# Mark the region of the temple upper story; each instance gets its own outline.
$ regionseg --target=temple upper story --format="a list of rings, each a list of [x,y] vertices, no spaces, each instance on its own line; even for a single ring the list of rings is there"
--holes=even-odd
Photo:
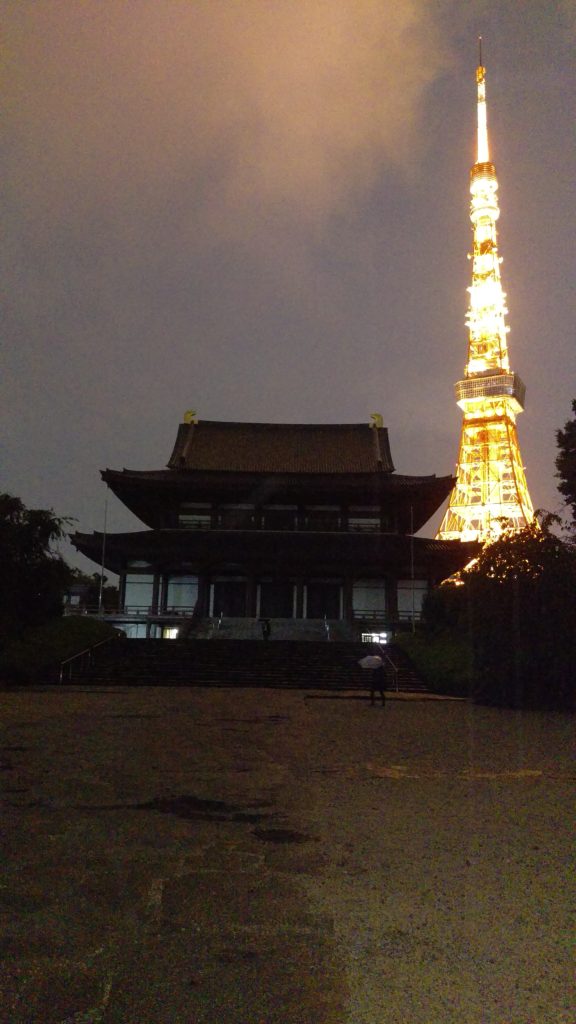
[[[282,424],[205,421],[180,424],[167,470],[105,470],[101,476],[120,500],[145,524],[154,529],[224,530],[345,531],[412,533],[421,528],[446,497],[452,485],[452,477],[400,475],[394,471],[387,428],[376,424]]]

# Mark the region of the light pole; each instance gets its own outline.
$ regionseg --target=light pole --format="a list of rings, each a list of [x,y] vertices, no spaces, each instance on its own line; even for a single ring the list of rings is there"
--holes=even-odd
[[[411,593],[412,615],[412,632],[415,633],[415,590],[414,567],[414,517],[413,506],[411,503],[410,510],[410,560],[411,582]]]
[[[102,540],[101,565],[98,606],[98,615],[102,615],[104,578],[104,573],[106,550],[107,524],[108,494],[108,491],[107,489],[104,508],[104,526]]]

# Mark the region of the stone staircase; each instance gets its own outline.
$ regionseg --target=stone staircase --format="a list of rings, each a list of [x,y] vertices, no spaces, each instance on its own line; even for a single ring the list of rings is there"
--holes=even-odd
[[[358,639],[358,630],[348,623],[341,620],[275,618],[269,621],[271,626],[270,642],[291,641],[324,642],[328,640],[346,642]],[[181,634],[189,639],[234,640],[262,640],[262,619],[244,617],[240,618],[224,617],[222,618],[204,619],[190,625],[184,624]]]
[[[351,689],[366,690],[369,685],[369,674],[358,666],[358,660],[367,654],[386,652],[387,689],[426,693],[427,688],[414,672],[404,653],[390,644],[381,649],[372,644],[338,642],[238,640],[220,639],[218,643],[204,640],[119,639],[103,647],[90,669],[81,675],[73,676],[72,682],[88,683],[92,685],[254,687],[334,690]]]

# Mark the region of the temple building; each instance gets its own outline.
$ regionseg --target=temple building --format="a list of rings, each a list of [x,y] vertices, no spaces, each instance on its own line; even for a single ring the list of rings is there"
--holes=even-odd
[[[379,415],[373,415],[371,424],[281,424],[198,421],[193,415],[180,425],[167,469],[146,471],[106,469],[101,475],[111,490],[147,527],[140,532],[75,534],[71,540],[79,551],[120,578],[121,609],[114,620],[131,636],[174,637],[181,626],[200,629],[208,621],[269,619],[297,625],[295,620],[353,627],[356,633],[418,619],[426,590],[466,564],[478,545],[415,536],[446,499],[455,481],[451,476],[406,476],[394,472],[388,434]]]

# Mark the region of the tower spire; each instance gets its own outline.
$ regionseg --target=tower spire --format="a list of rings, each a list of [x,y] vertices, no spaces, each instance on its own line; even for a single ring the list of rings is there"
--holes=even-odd
[[[532,520],[533,511],[520,454],[516,430],[516,415],[523,411],[525,388],[520,378],[510,370],[507,346],[506,299],[501,283],[496,224],[500,214],[497,195],[498,187],[495,168],[489,157],[486,104],[486,71],[482,63],[482,41],[479,37],[479,64],[476,70],[478,119],[477,142],[477,159],[470,172],[470,216],[473,228],[472,283],[468,290],[470,298],[466,321],[469,332],[468,355],[463,377],[455,386],[457,403],[464,413],[456,480],[447,511],[437,534],[437,538],[486,541],[499,532],[505,523],[519,529]]]
[[[489,151],[487,125],[486,96],[486,72],[482,62],[482,37],[479,37],[479,64],[476,70],[477,92],[477,163],[489,162]]]

